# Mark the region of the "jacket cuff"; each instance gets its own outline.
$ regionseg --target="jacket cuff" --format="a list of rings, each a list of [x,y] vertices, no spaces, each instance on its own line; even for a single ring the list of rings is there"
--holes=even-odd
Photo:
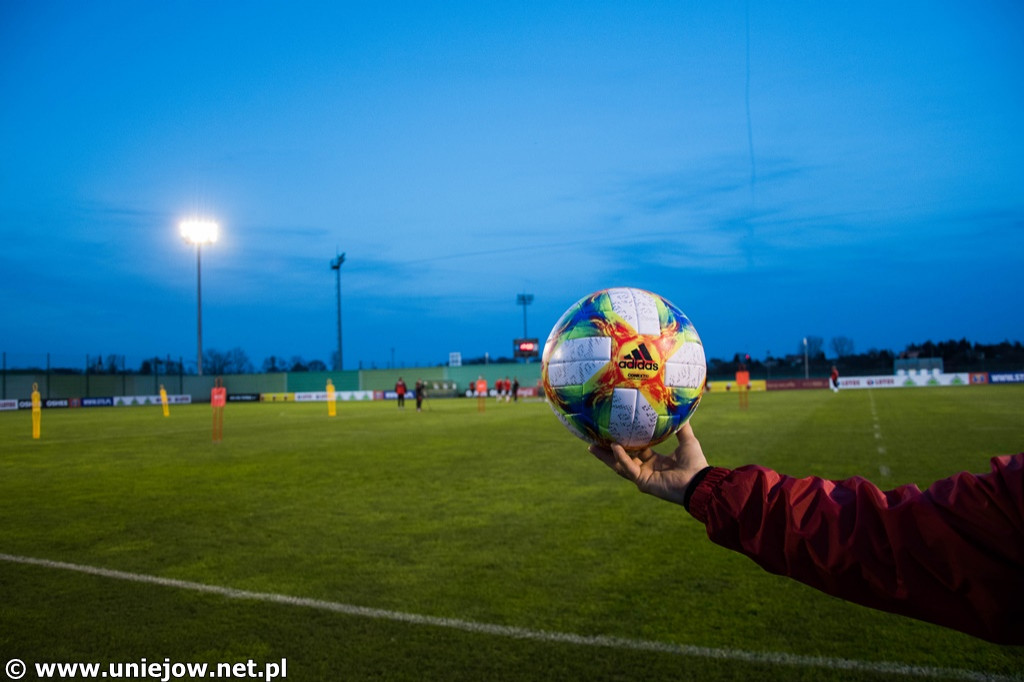
[[[707,524],[707,508],[710,503],[715,492],[726,477],[731,473],[730,469],[718,467],[709,467],[694,477],[687,491],[688,502],[683,505],[694,517],[703,523]]]

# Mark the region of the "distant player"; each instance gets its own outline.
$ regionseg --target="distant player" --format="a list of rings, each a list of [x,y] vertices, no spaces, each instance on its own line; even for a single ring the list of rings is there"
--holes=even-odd
[[[750,374],[745,363],[740,363],[735,376],[741,409],[746,409],[749,404]]]
[[[832,392],[839,392],[839,372],[836,366],[834,364],[831,369],[830,380],[830,385]]]
[[[163,417],[169,417],[169,401],[167,392],[164,385],[162,383],[160,386],[160,399],[162,407]]]
[[[31,395],[32,439],[39,439],[41,436],[41,395],[38,389],[38,383],[33,383],[33,389]]]
[[[422,405],[425,395],[425,385],[422,379],[418,379],[415,385],[414,392],[416,403],[416,408],[418,412],[422,412]]]
[[[397,404],[398,408],[404,409],[405,396],[406,392],[406,385],[403,379],[400,376],[395,386],[395,391],[397,395]]]
[[[481,374],[475,384],[475,393],[477,400],[478,412],[485,412],[485,404],[487,396],[488,388],[487,382]]]
[[[520,386],[519,381],[517,376],[512,384],[512,389],[511,389],[513,401],[517,403],[518,397],[518,393]]]
[[[223,415],[226,402],[226,388],[222,382],[222,378],[218,376],[215,380],[215,384],[211,391],[211,405],[213,414],[212,439],[215,442],[221,442],[223,435]]]

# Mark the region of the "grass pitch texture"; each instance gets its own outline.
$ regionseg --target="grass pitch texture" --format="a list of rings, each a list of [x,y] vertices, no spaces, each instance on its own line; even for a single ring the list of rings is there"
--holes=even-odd
[[[749,560],[709,543],[702,527],[681,508],[641,494],[590,456],[541,402],[494,403],[478,414],[475,400],[454,399],[398,410],[393,403],[339,404],[338,417],[328,418],[323,404],[228,404],[222,443],[212,443],[209,405],[175,406],[165,419],[158,408],[44,410],[41,441],[32,441],[29,412],[0,413],[0,554],[104,569],[142,578],[134,580],[0,559],[0,658],[32,661],[272,661],[287,657],[289,679],[460,679],[714,680],[771,679],[1015,678],[1024,670],[1024,649],[991,645],[941,628],[855,606],[762,571]],[[758,393],[742,411],[734,394],[708,394],[692,421],[710,461],[727,467],[757,462],[794,475],[866,476],[886,488],[906,483],[926,484],[961,470],[988,471],[988,457],[1024,449],[1024,386]],[[220,591],[199,591],[160,580],[217,587]],[[274,599],[232,596],[231,589]]]

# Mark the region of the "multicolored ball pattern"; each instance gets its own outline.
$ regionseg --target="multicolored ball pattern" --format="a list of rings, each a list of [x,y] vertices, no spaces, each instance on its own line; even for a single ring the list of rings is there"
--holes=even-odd
[[[681,310],[658,294],[635,288],[612,288],[598,291],[579,300],[561,316],[546,340],[542,358],[542,384],[553,411],[571,433],[586,441],[607,446],[615,442],[634,452],[666,440],[685,424],[699,404],[706,384],[706,363],[703,345],[693,325]]]

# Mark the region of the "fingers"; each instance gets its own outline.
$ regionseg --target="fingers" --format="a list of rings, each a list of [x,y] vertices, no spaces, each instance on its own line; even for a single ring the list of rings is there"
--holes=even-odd
[[[615,462],[613,468],[617,473],[631,481],[636,481],[640,474],[641,467],[639,462],[629,455],[629,453],[620,445],[614,442],[611,446]]]
[[[635,481],[640,474],[642,460],[635,460],[621,445],[612,444],[610,449],[597,445],[590,445],[588,450],[596,457],[621,476],[631,481]]]
[[[605,464],[611,468],[614,468],[615,460],[614,455],[610,449],[594,444],[593,444],[588,447],[589,452]]]

